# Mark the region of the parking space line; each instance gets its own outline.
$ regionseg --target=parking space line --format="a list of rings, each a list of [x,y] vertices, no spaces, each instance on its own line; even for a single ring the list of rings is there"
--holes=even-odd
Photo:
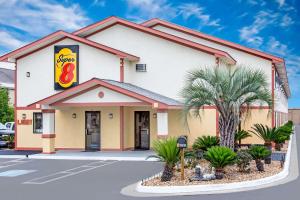
[[[120,161],[105,162],[101,161],[96,161],[98,162],[93,162],[86,165],[84,165],[66,170],[54,173],[49,175],[36,178],[30,180],[25,182],[22,183],[24,184],[44,184],[58,180],[64,178],[75,175],[92,170],[98,168],[106,166]],[[99,164],[95,166],[88,166],[91,164]],[[77,171],[76,171],[77,169],[82,169]]]
[[[9,167],[18,165],[30,162],[33,160],[25,159],[14,159],[16,160],[11,160],[4,162],[0,163],[0,169],[6,168]]]

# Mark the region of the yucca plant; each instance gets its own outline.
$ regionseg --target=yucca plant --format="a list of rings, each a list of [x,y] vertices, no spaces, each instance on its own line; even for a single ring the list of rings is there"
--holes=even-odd
[[[222,178],[224,173],[224,168],[228,165],[234,164],[236,157],[236,153],[231,150],[230,148],[222,146],[215,146],[208,149],[204,156],[204,158],[210,162],[211,166],[215,168],[216,170],[216,177],[218,178]]]
[[[179,158],[179,154],[180,150],[177,146],[177,139],[173,137],[165,139],[157,140],[156,139],[153,143],[153,149],[156,153],[158,155],[153,155],[148,157],[148,158],[153,157],[157,158],[161,161],[166,163],[165,164],[164,169],[161,177],[161,181],[165,182],[166,181],[170,181],[173,176],[173,172],[175,164],[178,162]]]
[[[214,146],[218,146],[219,144],[219,138],[218,138],[215,136],[203,136],[201,137],[197,137],[193,144],[193,146],[192,146],[194,150],[199,150],[208,151],[206,150]]]
[[[264,146],[261,146],[256,145],[252,146],[249,150],[249,152],[255,161],[256,162],[256,166],[258,171],[264,171],[264,165],[261,160],[266,158],[267,157],[271,155],[271,151],[269,150]]]
[[[249,138],[247,137],[252,137],[252,135],[248,132],[244,130],[239,130],[241,131],[236,131],[235,136],[235,144],[241,145],[241,141],[244,139]]]

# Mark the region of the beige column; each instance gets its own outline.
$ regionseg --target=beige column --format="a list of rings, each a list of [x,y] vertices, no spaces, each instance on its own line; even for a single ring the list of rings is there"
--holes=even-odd
[[[53,109],[42,109],[43,121],[43,131],[42,135],[43,145],[43,153],[48,154],[56,153],[55,152],[55,110]]]
[[[158,110],[157,113],[157,136],[162,137],[166,137],[168,134],[168,114],[167,110]]]

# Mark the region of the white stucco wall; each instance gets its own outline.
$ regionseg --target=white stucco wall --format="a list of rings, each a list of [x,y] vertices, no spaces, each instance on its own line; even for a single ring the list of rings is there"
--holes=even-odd
[[[139,86],[172,98],[179,99],[180,95],[179,93],[184,83],[184,78],[187,72],[191,69],[203,66],[213,66],[215,63],[215,57],[212,55],[171,42],[161,38],[120,25],[116,25],[93,35],[87,38],[89,39],[132,54],[140,57],[139,63],[146,64],[147,66],[147,72],[136,72],[135,65],[137,63],[125,63],[125,81]]]
[[[245,52],[234,49],[226,46],[209,41],[184,33],[175,30],[159,25],[153,27],[154,29],[174,35],[180,37],[196,42],[202,44],[215,48],[228,52],[237,62],[238,65],[244,65],[248,67],[250,67],[254,69],[260,69],[264,71],[269,81],[270,85],[270,90],[271,88],[272,64],[272,62],[268,60],[249,54]]]
[[[94,89],[83,94],[75,97],[64,102],[62,103],[104,103],[131,102],[142,102],[136,99],[119,93],[111,90],[104,87],[100,87],[98,88]],[[105,95],[101,98],[98,96],[99,92],[103,92],[104,94]]]
[[[77,42],[69,39],[66,39],[43,49],[18,60],[17,61],[17,106],[22,107],[26,106],[60,91],[54,91],[54,45],[79,45],[79,84],[88,80],[94,77],[108,79],[119,80],[120,74],[120,64],[119,58],[114,55]],[[30,72],[30,77],[26,77],[26,72]]]
[[[276,83],[274,94],[274,102],[275,100],[274,106],[274,110],[277,112],[288,113],[288,100],[285,95],[282,88]]]

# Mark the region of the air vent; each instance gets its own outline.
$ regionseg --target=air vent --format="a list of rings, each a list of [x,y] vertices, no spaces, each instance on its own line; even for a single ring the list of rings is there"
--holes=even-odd
[[[146,68],[146,64],[136,64],[136,71],[139,72],[146,72],[147,71]]]

